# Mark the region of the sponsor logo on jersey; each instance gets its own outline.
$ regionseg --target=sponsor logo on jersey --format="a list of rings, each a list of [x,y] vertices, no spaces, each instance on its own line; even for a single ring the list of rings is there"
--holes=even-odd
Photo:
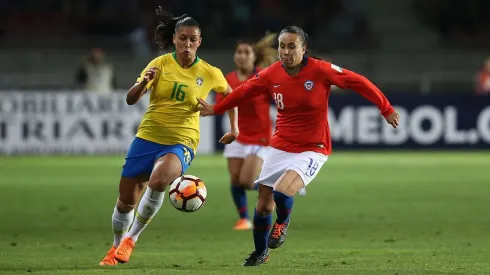
[[[309,91],[313,89],[314,85],[314,82],[310,80],[309,80],[305,82],[304,85],[305,89]]]

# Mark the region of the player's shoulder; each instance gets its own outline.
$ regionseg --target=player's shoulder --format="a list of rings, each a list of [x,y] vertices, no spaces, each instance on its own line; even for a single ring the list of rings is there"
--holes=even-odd
[[[319,69],[320,69],[324,72],[342,73],[344,69],[339,66],[334,64],[334,63],[321,59],[311,58],[310,56],[309,61],[310,63],[310,60],[313,64],[313,67]]]
[[[236,71],[232,71],[228,73],[225,76],[225,77],[229,82],[229,80],[233,80],[237,78],[237,76]]]
[[[198,65],[200,70],[203,72],[207,73],[214,77],[221,76],[223,75],[222,70],[210,64],[204,60],[202,59],[200,59],[200,61]]]
[[[257,74],[256,76],[260,76],[266,78],[267,78],[272,75],[277,75],[278,70],[280,70],[282,69],[282,65],[280,61],[276,61],[276,62],[265,68],[260,70]]]
[[[308,58],[308,62],[311,63],[312,67],[321,68],[326,66],[330,66],[331,63],[325,60],[317,58],[309,57]]]
[[[308,60],[308,66],[311,68],[307,71],[309,72],[306,77],[313,78],[318,77],[323,78],[327,76],[328,75],[335,75],[343,72],[344,69],[328,61],[320,59],[310,57]]]
[[[204,60],[200,59],[198,65],[197,63],[199,69],[197,73],[199,78],[200,77],[204,79],[203,80],[207,79],[206,83],[212,84],[211,88],[218,92],[223,92],[228,88],[228,84],[227,81],[224,76],[222,70],[210,64]]]
[[[162,68],[171,64],[169,61],[170,61],[171,55],[169,52],[168,54],[164,54],[156,57],[152,59],[149,63],[149,66]]]
[[[279,61],[277,61],[275,62],[266,68],[261,71],[276,71],[282,69],[282,63]]]

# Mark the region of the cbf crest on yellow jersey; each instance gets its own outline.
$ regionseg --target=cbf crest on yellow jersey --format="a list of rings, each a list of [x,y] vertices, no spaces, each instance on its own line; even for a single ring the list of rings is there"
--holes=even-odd
[[[136,136],[143,139],[160,144],[169,145],[181,144],[190,147],[195,151],[198,145],[200,136],[199,125],[198,98],[206,98],[211,90],[221,93],[226,92],[228,85],[220,69],[212,66],[203,60],[197,58],[190,68],[184,69],[177,63],[175,53],[169,53],[156,58],[149,63],[147,67],[143,70],[136,82],[141,82],[146,71],[152,67],[156,67],[160,69],[153,80],[147,84],[147,89],[151,90],[149,107],[142,119]]]

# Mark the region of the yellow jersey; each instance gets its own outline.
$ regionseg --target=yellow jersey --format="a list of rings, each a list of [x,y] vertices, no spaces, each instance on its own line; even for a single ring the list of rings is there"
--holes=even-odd
[[[147,84],[147,89],[151,90],[149,106],[143,117],[137,132],[136,136],[149,141],[165,145],[172,145],[181,144],[189,147],[195,152],[199,142],[200,136],[198,103],[197,98],[206,98],[211,90],[221,93],[225,92],[228,86],[227,82],[221,70],[196,57],[196,59],[192,66],[186,69],[182,68],[177,62],[175,52],[160,56],[151,61],[148,65],[142,72],[136,82],[141,82],[146,71],[152,67],[156,67],[160,69],[156,74],[155,78]]]

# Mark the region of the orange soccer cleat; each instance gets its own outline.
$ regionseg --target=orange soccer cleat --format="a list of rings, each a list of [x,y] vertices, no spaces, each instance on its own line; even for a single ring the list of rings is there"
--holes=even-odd
[[[115,259],[115,255],[116,247],[114,246],[112,246],[110,250],[109,250],[107,254],[102,260],[99,264],[99,265],[104,266],[113,266],[117,265],[118,261]]]
[[[287,230],[289,226],[289,221],[280,224],[276,221],[270,234],[268,238],[268,247],[272,249],[275,249],[281,246],[285,241],[287,234]]]
[[[132,251],[135,246],[135,242],[130,238],[126,237],[128,238],[124,238],[115,252],[115,258],[118,262],[123,263],[124,263],[128,262],[131,255]]]
[[[253,228],[253,226],[249,219],[243,218],[239,220],[238,220],[234,227],[234,230],[249,230]]]

